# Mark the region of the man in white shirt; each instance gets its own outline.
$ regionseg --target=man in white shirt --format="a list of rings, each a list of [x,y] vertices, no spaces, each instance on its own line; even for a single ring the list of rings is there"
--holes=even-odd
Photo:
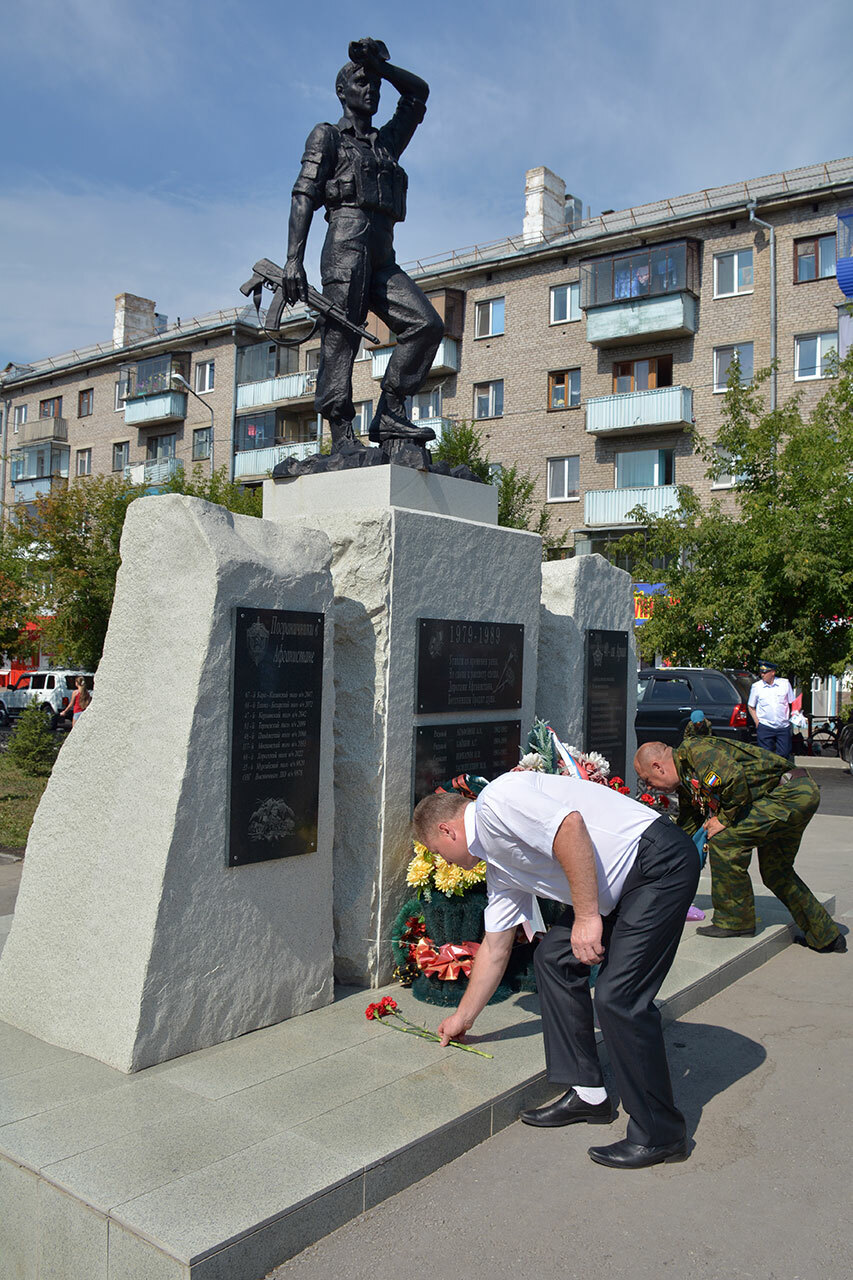
[[[748,702],[748,708],[755,724],[757,745],[784,758],[792,757],[792,733],[790,715],[791,705],[794,700],[794,694],[788,681],[776,676],[777,666],[773,662],[762,660],[759,664],[759,680],[752,684]]]
[[[685,1120],[674,1104],[659,1014],[653,1001],[672,963],[699,877],[699,859],[693,842],[667,818],[603,785],[525,770],[503,775],[488,785],[473,802],[455,793],[427,796],[414,811],[415,836],[448,861],[469,869],[485,859],[488,896],[484,937],[460,1005],[438,1028],[445,1044],[468,1031],[493,994],[505,970],[519,924],[534,917],[536,895],[571,904],[536,948],[535,965],[542,1015],[548,1080],[567,1086],[565,1095],[548,1106],[520,1113],[523,1122],[545,1128],[574,1123],[610,1123],[616,1115],[605,1091],[596,1047],[589,979],[591,965],[600,965],[595,988],[595,1006],[622,1102],[630,1117],[626,1140],[588,1151],[595,1162],[630,1169],[688,1157]]]

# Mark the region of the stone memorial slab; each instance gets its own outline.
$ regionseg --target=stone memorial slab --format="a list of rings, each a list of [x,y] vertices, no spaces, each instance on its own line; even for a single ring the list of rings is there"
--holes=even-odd
[[[599,752],[611,763],[611,776],[625,777],[626,753],[628,659],[629,648],[627,631],[591,630],[586,631],[586,659],[585,670],[586,716],[585,750]]]
[[[317,845],[324,634],[323,614],[241,607],[234,610],[234,656],[229,821],[229,866],[234,866],[315,852]]]
[[[417,682],[415,708],[417,714],[466,711],[517,710],[522,704],[524,625],[497,622],[420,618],[418,626]]]
[[[415,737],[414,803],[433,792],[440,783],[460,773],[467,773],[493,779],[518,764],[522,722],[514,720],[425,725],[416,728]]]

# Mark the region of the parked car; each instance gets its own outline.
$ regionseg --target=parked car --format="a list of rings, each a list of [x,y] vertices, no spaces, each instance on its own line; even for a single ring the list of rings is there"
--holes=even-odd
[[[747,709],[748,687],[742,688],[747,679],[738,680],[721,670],[698,668],[657,668],[639,671],[638,676],[638,701],[635,724],[638,745],[650,741],[659,741],[669,745],[676,745],[681,742],[692,712],[702,709],[716,736],[745,741],[754,738],[754,726]]]
[[[12,687],[0,690],[0,717],[3,721],[14,720],[30,703],[35,702],[41,707],[51,728],[55,728],[60,714],[68,707],[76,688],[76,679],[81,675],[85,677],[88,689],[93,687],[94,677],[93,673],[76,670],[42,670],[23,672]]]

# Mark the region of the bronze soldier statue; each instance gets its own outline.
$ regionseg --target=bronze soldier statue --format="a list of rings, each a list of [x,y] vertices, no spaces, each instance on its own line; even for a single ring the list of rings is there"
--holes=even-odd
[[[383,42],[367,38],[349,44],[350,59],[337,74],[336,91],[344,111],[337,124],[319,123],[309,135],[292,196],[287,257],[282,283],[285,302],[308,301],[308,286],[303,263],[306,244],[314,212],[323,205],[328,228],[320,260],[323,295],[343,310],[350,322],[362,328],[369,309],[379,316],[398,338],[382,382],[382,394],[368,436],[378,444],[407,440],[421,447],[436,436],[432,429],[415,426],[406,415],[405,399],[420,389],[443,335],[443,322],[424,294],[396,262],[393,243],[394,224],[405,219],[407,178],[398,160],[424,116],[429,87],[420,77],[391,64]],[[359,345],[359,334],[329,319],[324,321],[314,407],[330,423],[333,452],[352,453],[364,448],[353,432],[352,368]],[[382,80],[401,95],[392,119],[377,131],[371,123],[378,107]]]

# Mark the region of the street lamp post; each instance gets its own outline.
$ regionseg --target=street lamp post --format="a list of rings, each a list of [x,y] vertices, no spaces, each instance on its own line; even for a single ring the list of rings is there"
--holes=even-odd
[[[211,416],[209,449],[210,469],[210,474],[212,479],[214,472],[214,459],[213,455],[214,445],[214,411],[211,405],[193,390],[188,381],[180,374],[176,372],[172,372],[171,379],[173,385],[178,384],[202,403]]]

